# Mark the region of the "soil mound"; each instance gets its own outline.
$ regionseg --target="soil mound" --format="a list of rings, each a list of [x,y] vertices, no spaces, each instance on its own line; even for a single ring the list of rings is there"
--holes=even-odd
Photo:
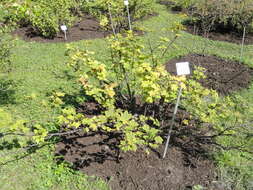
[[[139,148],[137,152],[123,152],[119,151],[118,147],[122,134],[99,132],[86,134],[80,132],[63,136],[61,141],[56,144],[56,155],[62,157],[63,160],[73,164],[73,168],[82,171],[88,175],[97,176],[108,182],[112,190],[160,190],[164,189],[169,190],[188,190],[193,189],[193,186],[198,184],[210,190],[224,190],[213,186],[216,179],[215,168],[213,163],[209,158],[208,150],[212,147],[213,141],[211,137],[212,130],[210,126],[202,130],[198,126],[198,121],[189,118],[189,114],[184,109],[179,109],[176,119],[176,123],[171,138],[170,146],[166,159],[160,159],[164,149],[164,144],[155,150],[151,150],[149,155]],[[172,117],[174,106],[171,104],[165,107],[166,116],[162,135],[165,139],[169,124]],[[79,109],[80,113],[86,114],[90,117],[91,112],[87,112],[87,109],[91,108],[95,110],[94,104],[88,103],[84,105],[84,109]],[[189,119],[189,125],[183,124],[183,119]],[[154,108],[150,107],[151,113]]]
[[[192,154],[194,151],[187,152],[177,147],[170,148],[169,153],[165,159],[161,159],[160,156],[163,150],[163,145],[157,150],[151,151],[149,155],[140,149],[136,152],[130,152],[119,154],[116,145],[117,141],[115,141],[116,136],[105,134],[93,134],[85,135],[80,133],[64,137],[62,142],[58,143],[56,150],[57,155],[63,155],[65,160],[74,164],[75,169],[79,169],[88,175],[94,175],[100,177],[108,182],[112,190],[160,190],[165,189],[167,190],[192,189],[194,185],[198,185],[199,184],[210,189],[215,179],[215,169],[213,163],[206,158]]]
[[[194,66],[200,66],[205,68],[205,72],[206,78],[199,81],[204,87],[215,90],[222,95],[227,95],[233,92],[238,91],[244,88],[248,88],[252,82],[253,76],[253,69],[241,63],[229,60],[224,60],[218,57],[214,56],[210,56],[194,54],[189,54],[189,55],[176,59],[170,60],[166,65],[166,70],[176,75],[175,63],[188,61],[194,69]]]
[[[35,33],[31,26],[27,26],[25,27],[19,28],[12,33],[14,35],[21,37],[23,40],[28,41],[42,42],[47,43],[68,42],[77,41],[85,39],[87,39],[104,38],[110,34],[108,31],[104,31],[100,26],[99,21],[97,21],[94,17],[86,15],[87,16],[83,16],[81,20],[75,23],[67,32],[67,41],[65,41],[64,34],[63,32],[59,32],[56,37],[52,39],[46,38]]]

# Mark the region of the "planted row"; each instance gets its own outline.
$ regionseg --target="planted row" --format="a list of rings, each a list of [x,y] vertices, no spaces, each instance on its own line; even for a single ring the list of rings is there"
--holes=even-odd
[[[253,0],[242,0],[244,1],[232,0],[229,1],[225,0],[171,0],[169,6],[173,9],[183,11],[187,13],[190,17],[188,21],[190,24],[195,25],[202,29],[204,33],[205,32],[215,31],[220,30],[224,30],[235,31],[241,35],[245,27],[247,33],[253,32]]]
[[[59,31],[59,26],[64,24],[70,27],[73,25],[76,20],[81,19],[83,14],[89,14],[94,16],[100,20],[102,26],[106,29],[110,30],[111,24],[114,24],[118,31],[126,28],[127,24],[126,13],[126,8],[121,0],[113,1],[104,0],[92,1],[80,0],[82,1],[74,0],[57,0],[53,1],[49,0],[26,0],[18,1],[12,0],[10,1],[4,0],[2,4],[3,14],[5,24],[16,25],[16,27],[20,27],[30,25],[34,31],[36,33],[45,37],[52,38],[56,36]],[[153,11],[154,0],[133,0],[129,2],[130,14],[133,20],[135,20],[145,16]]]

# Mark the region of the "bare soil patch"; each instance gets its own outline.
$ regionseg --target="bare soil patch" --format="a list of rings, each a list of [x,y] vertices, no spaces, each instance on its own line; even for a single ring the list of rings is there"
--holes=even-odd
[[[99,132],[86,134],[79,132],[71,135],[63,136],[62,140],[56,145],[56,156],[62,156],[62,159],[73,164],[73,168],[82,171],[88,175],[97,176],[107,181],[112,190],[186,190],[193,189],[193,186],[199,184],[210,190],[222,190],[214,186],[214,182],[217,177],[215,173],[215,167],[212,161],[210,160],[208,151],[211,147],[212,143],[212,139],[207,137],[210,133],[210,128],[207,127],[204,131],[195,126],[199,125],[196,120],[191,120],[187,126],[182,123],[184,119],[190,119],[188,114],[185,110],[180,109],[177,115],[175,128],[171,140],[170,148],[166,158],[160,159],[165,145],[160,146],[157,150],[151,150],[150,154],[146,154],[141,148],[136,152],[120,152],[118,148],[120,138],[122,138],[120,134]],[[168,129],[168,123],[172,116],[174,105],[169,104],[164,107],[165,123],[162,136],[165,137]],[[98,114],[96,105],[87,103],[78,111],[89,116],[93,112],[87,111],[87,108],[95,109],[94,113]],[[155,107],[149,107],[149,115]]]
[[[84,16],[70,28],[68,29],[67,36],[67,41],[65,41],[64,34],[63,32],[59,32],[55,38],[51,39],[40,36],[36,33],[34,31],[32,27],[28,25],[28,26],[16,29],[12,34],[22,38],[23,40],[28,41],[43,42],[47,43],[68,42],[77,41],[85,39],[87,39],[104,38],[110,34],[110,32],[106,31],[101,28],[98,20],[91,16],[85,15],[87,16]]]
[[[114,33],[111,32],[113,31],[107,31],[102,28],[101,28],[100,24],[98,20],[92,16],[88,15],[84,15],[80,20],[75,23],[72,27],[68,29],[67,34],[67,40],[65,40],[64,34],[61,30],[54,38],[46,38],[40,35],[35,32],[31,25],[29,25],[19,28],[12,32],[12,35],[17,36],[26,41],[32,42],[31,41],[46,43],[68,42],[70,42],[77,41],[87,39],[91,39],[104,38]],[[146,16],[141,19],[134,21],[142,21],[158,15],[158,13],[153,13]],[[134,29],[134,33],[137,35],[144,35],[144,31]]]
[[[228,60],[224,60],[220,58],[215,56],[211,56],[194,54],[189,54],[189,55],[179,58],[171,60],[166,64],[166,68],[170,73],[176,74],[175,63],[189,61],[193,69],[195,65],[196,66],[200,66],[205,68],[205,72],[206,78],[199,81],[204,87],[215,90],[219,93],[223,95],[227,95],[233,92],[238,91],[244,88],[248,88],[253,80],[253,69],[241,63],[234,61]]]
[[[242,38],[243,34],[239,34],[239,33],[231,29],[225,29],[219,28],[221,29],[214,31],[210,31],[206,36],[204,33],[200,28],[192,26],[193,25],[186,25],[186,31],[194,35],[198,35],[212,40],[220,41],[224,41],[233,43],[240,44],[242,43]],[[253,33],[247,33],[245,37],[245,45],[249,45],[253,44]]]
[[[135,152],[122,153],[119,160],[117,157],[117,150],[114,145],[115,141],[105,134],[94,134],[85,136],[76,134],[76,135],[65,137],[63,142],[59,143],[57,146],[57,153],[60,155],[64,155],[65,160],[74,164],[75,168],[80,170],[89,175],[94,175],[100,177],[108,182],[112,190],[137,190],[159,190],[164,189],[168,190],[183,189],[191,189],[195,184],[200,184],[206,187],[210,187],[214,178],[214,167],[211,161],[201,158],[197,158],[187,155],[178,148],[174,147],[170,149],[169,154],[166,159],[163,160],[159,158],[158,154],[162,153],[162,147],[157,150],[157,152],[151,152],[148,156],[142,149]]]

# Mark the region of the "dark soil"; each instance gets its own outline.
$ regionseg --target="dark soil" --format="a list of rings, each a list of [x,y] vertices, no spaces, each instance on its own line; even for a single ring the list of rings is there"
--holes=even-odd
[[[59,32],[54,38],[46,38],[40,35],[35,32],[31,25],[29,25],[16,29],[13,33],[12,31],[12,35],[20,37],[24,40],[27,41],[31,41],[47,43],[68,42],[77,41],[87,39],[91,39],[104,38],[113,33],[110,31],[106,31],[101,28],[99,21],[95,18],[91,16],[87,15],[85,15],[77,22],[70,28],[68,29],[67,34],[67,40],[65,40],[64,34],[63,32]],[[146,16],[138,20],[145,20],[151,17],[156,16],[159,14],[157,13],[153,13]],[[144,35],[144,31],[138,30],[134,30],[135,35]]]
[[[232,30],[226,29],[221,29],[216,31],[212,31],[205,35],[204,32],[197,27],[195,27],[191,25],[186,25],[186,31],[194,35],[198,35],[212,40],[220,41],[224,41],[233,43],[240,44],[242,43],[242,38],[243,34],[239,34],[239,33]],[[244,43],[245,45],[249,45],[253,44],[253,33],[247,33],[245,37],[245,41]]]
[[[100,177],[109,183],[112,190],[182,190],[192,189],[194,185],[200,184],[210,190],[224,190],[214,187],[214,182],[217,178],[214,165],[209,159],[208,155],[208,151],[211,147],[212,143],[211,134],[211,127],[206,126],[205,131],[197,128],[197,121],[191,120],[187,126],[182,124],[183,119],[189,119],[189,115],[184,109],[179,109],[176,119],[176,123],[171,139],[169,151],[165,159],[160,159],[165,145],[160,146],[157,150],[151,150],[149,155],[140,149],[136,152],[130,152],[124,153],[119,151],[118,146],[122,135],[116,134],[100,132],[87,134],[80,132],[74,134],[63,136],[62,140],[56,146],[56,156],[62,156],[62,159],[73,164],[73,168],[83,171],[85,174]],[[95,109],[94,113],[98,114],[98,107],[93,103],[86,103],[78,110],[84,114],[93,114],[86,109]],[[172,116],[174,105],[166,105],[163,114],[167,116],[164,126],[169,122]],[[167,133],[168,127],[164,127],[164,131],[163,138]],[[152,113],[153,108],[149,107],[148,114]]]
[[[194,185],[199,184],[210,189],[215,178],[215,169],[213,163],[206,158],[194,155],[194,149],[188,153],[180,148],[175,146],[171,147],[166,158],[163,160],[159,157],[163,150],[163,146],[147,155],[144,151],[140,150],[136,152],[131,152],[123,153],[119,156],[118,149],[116,148],[117,142],[116,140],[117,136],[106,134],[94,134],[84,135],[80,133],[69,136],[63,138],[63,141],[57,144],[56,151],[57,155],[62,155],[66,161],[73,163],[75,169],[79,169],[88,175],[94,175],[100,177],[108,182],[112,190],[162,190],[160,189],[168,190],[191,189]],[[185,148],[191,146],[189,141],[189,146],[185,140]]]
[[[190,62],[192,69],[195,66],[200,66],[205,68],[206,79],[199,80],[204,87],[218,91],[222,95],[227,95],[233,92],[238,91],[244,88],[248,88],[253,80],[253,69],[241,63],[229,60],[224,60],[220,58],[213,56],[208,56],[195,54],[191,54],[177,59],[170,60],[166,65],[166,69],[171,73],[176,74],[175,63],[179,62],[183,62],[187,61]]]
[[[100,26],[99,21],[97,21],[94,17],[86,15],[79,21],[74,24],[73,27],[69,28],[68,32],[67,33],[67,41],[65,41],[64,34],[63,32],[59,32],[55,38],[51,39],[46,38],[35,33],[31,26],[27,26],[25,27],[19,28],[12,33],[12,34],[20,37],[24,40],[27,41],[46,42],[48,43],[65,42],[80,41],[78,40],[88,39],[103,38],[109,35],[111,33],[107,31],[104,31]]]
[[[242,43],[242,36],[243,36],[242,32],[240,33],[239,33],[230,27],[230,28],[217,27],[218,29],[214,31],[211,31],[206,35],[200,27],[195,27],[189,23],[187,22],[185,23],[184,23],[186,27],[186,32],[188,32],[194,35],[198,35],[212,40],[220,41],[224,41],[233,43],[240,44]],[[176,6],[174,2],[173,1],[165,0],[159,0],[158,3],[159,3],[166,6],[171,12],[176,14],[181,13],[185,13],[186,15],[188,11],[185,9],[179,6]],[[245,37],[245,45],[249,45],[253,44],[253,33],[247,33]]]

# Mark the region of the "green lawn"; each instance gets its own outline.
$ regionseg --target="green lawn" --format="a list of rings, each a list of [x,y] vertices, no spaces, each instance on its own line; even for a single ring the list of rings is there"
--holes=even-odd
[[[14,85],[12,89],[14,93],[13,99],[4,102],[1,106],[9,111],[14,116],[18,118],[24,118],[35,123],[50,123],[54,118],[55,112],[48,103],[48,96],[54,91],[63,91],[68,94],[75,94],[79,92],[79,87],[77,83],[73,78],[71,73],[66,66],[67,59],[64,55],[66,48],[66,44],[62,43],[52,44],[27,42],[17,39],[12,58],[14,66],[13,71],[9,74],[8,79],[13,81]],[[9,162],[0,166],[0,190],[38,190],[75,189],[71,186],[74,184],[77,189],[107,189],[106,185],[100,180],[89,180],[78,172],[74,172],[63,165],[57,165],[54,160],[52,153],[52,148],[46,146],[35,153],[16,161]],[[170,49],[164,58],[164,62],[174,57],[191,53],[202,53],[215,55],[229,59],[240,59],[240,46],[238,45],[224,42],[212,41],[183,32],[182,35],[176,42],[176,46]],[[170,35],[163,31],[163,28],[169,28],[175,21],[179,21],[183,18],[168,12],[165,7],[158,5],[156,9],[160,16],[153,17],[138,24],[138,26],[146,28],[149,32],[141,38],[146,42],[150,41],[154,45],[160,37]],[[73,42],[72,45],[80,46],[85,44],[89,50],[96,51],[95,57],[100,60],[106,61],[106,57],[109,53],[106,48],[106,41],[103,39],[96,39],[96,40]],[[243,59],[245,63],[253,66],[253,46],[246,46]],[[235,151],[232,151],[228,153],[236,159],[241,165],[249,170],[248,166],[252,163],[247,158],[246,160]],[[247,100],[249,104],[253,106],[253,84],[250,89],[240,93]],[[0,151],[0,163],[10,160],[3,155],[8,154],[9,150]],[[227,171],[228,166],[223,162],[219,160],[219,165],[223,171]],[[247,120],[253,121],[253,114],[249,114]]]

